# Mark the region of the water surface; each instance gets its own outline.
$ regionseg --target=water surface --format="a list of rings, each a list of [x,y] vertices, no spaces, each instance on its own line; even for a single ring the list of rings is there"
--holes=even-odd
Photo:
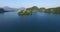
[[[20,16],[16,13],[18,12],[4,12],[6,13],[1,13],[0,16],[0,32],[60,32],[60,14],[55,14],[43,13],[38,12],[36,13],[31,14],[33,15],[25,16]]]

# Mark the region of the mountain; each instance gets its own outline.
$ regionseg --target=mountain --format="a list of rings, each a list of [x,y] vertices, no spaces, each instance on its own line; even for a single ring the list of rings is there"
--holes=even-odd
[[[0,13],[5,11],[4,10],[3,8],[0,8]]]
[[[18,8],[13,8],[6,6],[2,8],[6,11],[13,12],[20,10],[24,10],[25,8],[24,7]]]
[[[5,12],[9,12],[7,11],[6,11],[2,8],[0,8],[0,13]]]
[[[18,9],[20,10],[25,10],[27,8],[22,7],[20,8]]]
[[[12,12],[18,9],[14,8],[13,8],[6,6],[2,8],[6,11]]]

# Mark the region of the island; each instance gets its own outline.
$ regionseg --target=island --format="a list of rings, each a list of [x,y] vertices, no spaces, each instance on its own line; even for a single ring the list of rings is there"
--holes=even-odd
[[[17,13],[20,15],[32,15],[32,11],[28,10],[21,10],[21,11]]]
[[[34,6],[29,8],[28,8],[24,10],[19,11],[18,14],[19,15],[32,15],[33,12],[37,12],[38,9],[39,11],[38,7]]]
[[[18,14],[21,15],[32,15],[33,12],[40,12],[47,13],[51,13],[56,14],[54,13],[59,14],[60,14],[60,7],[50,8],[47,9],[43,7],[41,8],[36,7],[38,6],[32,6],[34,7],[27,8],[24,10],[19,11]]]

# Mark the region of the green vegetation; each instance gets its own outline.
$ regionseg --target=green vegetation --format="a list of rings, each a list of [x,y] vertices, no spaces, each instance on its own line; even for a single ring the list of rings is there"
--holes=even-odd
[[[60,7],[55,7],[57,8],[47,8],[49,9],[44,8],[40,8],[39,12],[51,13],[55,13],[58,14],[56,13],[60,14]]]
[[[35,6],[28,8],[25,10],[31,10],[29,11],[35,12],[39,11],[39,8]]]
[[[17,13],[20,15],[31,15],[33,11],[34,12],[39,12],[50,13],[60,13],[60,7],[52,8],[47,8],[49,9],[43,8],[39,8],[35,6],[34,6],[30,8],[25,9],[27,10],[22,10],[19,12]]]
[[[24,15],[31,15],[32,13],[32,11],[28,10],[23,10],[19,12],[18,13],[18,14],[23,16]]]

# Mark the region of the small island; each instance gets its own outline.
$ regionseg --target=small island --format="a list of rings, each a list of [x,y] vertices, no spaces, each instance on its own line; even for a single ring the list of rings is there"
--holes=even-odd
[[[24,10],[19,11],[18,14],[19,15],[32,15],[33,12],[37,12],[38,9],[39,11],[38,7],[34,6],[29,8],[28,8]]]
[[[32,11],[28,10],[21,10],[21,11],[17,13],[20,15],[32,15]]]

